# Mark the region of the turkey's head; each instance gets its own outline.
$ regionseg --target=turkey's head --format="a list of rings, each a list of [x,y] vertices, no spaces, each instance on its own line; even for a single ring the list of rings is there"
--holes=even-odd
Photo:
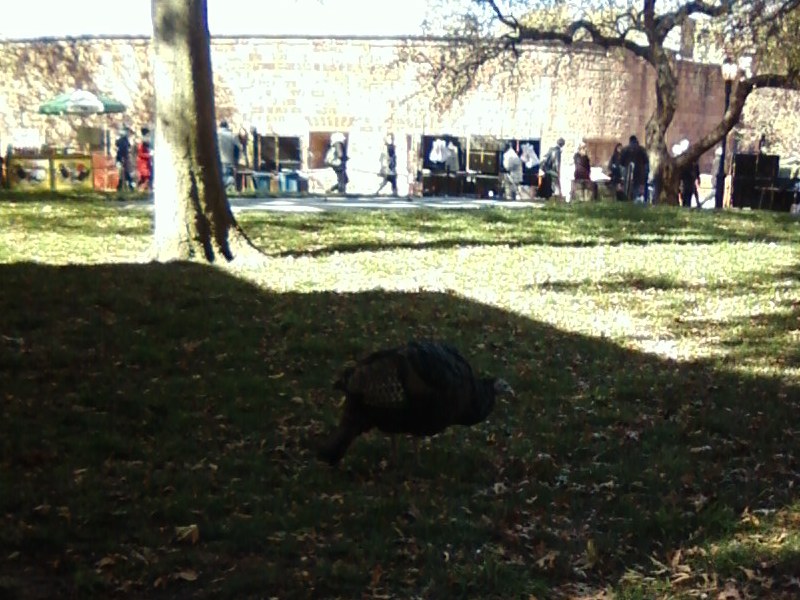
[[[357,364],[355,361],[348,361],[339,375],[332,383],[332,388],[347,393],[348,389],[348,384],[350,379],[356,370]]]
[[[516,397],[516,393],[515,392],[508,382],[501,378],[495,378],[493,386],[496,397],[500,398],[505,396]]]

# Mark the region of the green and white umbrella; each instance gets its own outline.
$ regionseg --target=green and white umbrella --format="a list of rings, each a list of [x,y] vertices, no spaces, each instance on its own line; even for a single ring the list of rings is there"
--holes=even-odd
[[[121,113],[126,110],[126,106],[120,102],[109,97],[84,90],[75,90],[63,93],[40,105],[38,113],[49,115],[77,114],[79,115]]]

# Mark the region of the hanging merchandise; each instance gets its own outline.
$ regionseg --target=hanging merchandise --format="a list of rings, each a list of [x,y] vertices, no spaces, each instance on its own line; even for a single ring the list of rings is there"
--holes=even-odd
[[[540,163],[540,160],[536,153],[533,145],[529,143],[522,143],[521,146],[521,159],[527,169],[532,169]]]
[[[430,162],[434,162],[441,163],[445,162],[446,157],[447,153],[447,148],[446,143],[442,138],[437,138],[432,142],[431,149],[429,154],[429,158]]]
[[[448,143],[445,154],[445,166],[447,171],[455,172],[459,170],[460,159],[459,158],[459,148],[452,141]]]

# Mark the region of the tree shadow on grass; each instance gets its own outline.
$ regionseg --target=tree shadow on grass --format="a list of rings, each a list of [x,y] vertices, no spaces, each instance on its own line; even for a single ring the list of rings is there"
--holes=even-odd
[[[191,264],[58,267],[15,263],[0,266],[6,292],[0,297],[0,375],[5,383],[0,426],[0,546],[0,591],[8,596],[233,597],[352,597],[356,595],[502,597],[545,593],[566,583],[616,584],[628,569],[646,570],[675,550],[724,540],[738,530],[743,512],[789,508],[796,500],[800,390],[779,380],[718,370],[704,362],[680,363],[624,349],[603,339],[578,335],[461,297],[438,293],[279,293],[262,290],[216,269]],[[406,444],[394,464],[384,435],[368,434],[356,441],[338,469],[332,469],[314,459],[315,443],[334,426],[339,408],[329,382],[346,360],[417,337],[445,338],[460,347],[478,369],[505,376],[517,389],[517,401],[499,405],[487,423],[468,429],[454,428],[424,444],[416,456]],[[797,552],[769,557],[771,573],[795,573],[800,566]],[[756,552],[741,557],[723,576],[744,578],[738,567],[756,569],[764,557]]]

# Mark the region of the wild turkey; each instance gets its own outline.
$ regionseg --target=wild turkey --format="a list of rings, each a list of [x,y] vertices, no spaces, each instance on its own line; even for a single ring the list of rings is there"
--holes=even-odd
[[[386,433],[406,433],[418,436],[429,436],[439,433],[452,425],[473,425],[486,419],[494,407],[496,396],[500,394],[514,395],[514,391],[505,380],[494,378],[476,378],[467,360],[453,346],[429,341],[411,341],[407,345],[374,352],[343,371],[333,388],[344,392],[346,400],[338,428],[327,442],[319,450],[319,457],[333,465],[339,462],[354,439],[374,427]]]

